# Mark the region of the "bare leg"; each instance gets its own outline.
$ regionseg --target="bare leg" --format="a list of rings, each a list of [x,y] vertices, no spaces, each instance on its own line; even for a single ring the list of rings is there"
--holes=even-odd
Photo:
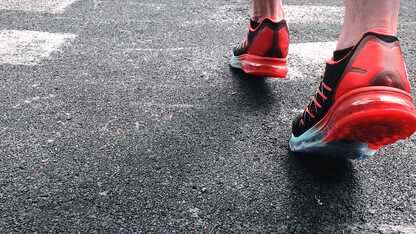
[[[339,50],[350,47],[357,43],[363,34],[369,31],[374,31],[389,34],[396,36],[397,32],[397,23],[400,4],[400,0],[345,0],[345,18],[336,49]]]
[[[282,7],[282,0],[253,0],[252,11],[251,19],[254,21],[259,22],[266,17],[268,17],[275,20],[280,20],[284,18],[284,13]]]

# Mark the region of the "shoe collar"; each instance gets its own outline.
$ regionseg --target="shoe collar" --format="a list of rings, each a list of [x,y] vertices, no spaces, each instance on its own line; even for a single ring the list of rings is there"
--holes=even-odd
[[[362,35],[362,36],[358,41],[352,48],[350,52],[341,59],[335,62],[333,57],[329,60],[326,61],[327,66],[328,65],[332,65],[336,64],[340,62],[350,55],[350,54],[354,52],[356,48],[361,42],[364,38],[370,35],[379,35],[393,37],[398,38],[393,34],[392,34],[376,31],[367,31],[367,32]]]
[[[260,25],[262,25],[265,20],[268,20],[274,23],[278,23],[284,21],[286,21],[285,18],[284,18],[280,20],[273,19],[269,17],[266,17],[262,19],[259,23],[255,21],[251,18],[250,17],[249,29],[250,31],[254,31],[258,29]],[[255,28],[252,27],[252,22],[254,22],[259,25]]]

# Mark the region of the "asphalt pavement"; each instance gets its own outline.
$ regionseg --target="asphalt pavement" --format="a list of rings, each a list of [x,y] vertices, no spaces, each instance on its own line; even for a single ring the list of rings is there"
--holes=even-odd
[[[239,0],[222,1],[218,0],[180,1],[176,0],[74,0],[54,1],[5,0],[0,5],[0,233],[416,233],[416,135],[382,148],[371,159],[358,161],[291,153],[288,146],[292,119],[303,109],[318,87],[325,63],[330,57],[342,24],[343,1],[303,0],[284,0],[291,37],[288,78],[284,79],[248,76],[227,66],[233,48],[246,36],[251,3]],[[398,32],[414,97],[416,84],[416,6],[413,1],[402,1]]]

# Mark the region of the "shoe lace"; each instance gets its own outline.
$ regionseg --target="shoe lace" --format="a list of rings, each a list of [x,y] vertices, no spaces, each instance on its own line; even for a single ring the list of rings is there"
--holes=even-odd
[[[237,48],[238,49],[239,49],[243,48],[247,46],[248,42],[247,38],[245,38],[240,44]]]
[[[318,108],[322,108],[322,104],[329,98],[325,95],[324,94],[324,90],[331,92],[332,90],[330,87],[325,84],[322,76],[322,80],[318,89],[312,99],[305,108],[302,115],[300,123],[305,126],[306,117],[309,116],[309,120],[310,118],[314,119],[318,113]]]

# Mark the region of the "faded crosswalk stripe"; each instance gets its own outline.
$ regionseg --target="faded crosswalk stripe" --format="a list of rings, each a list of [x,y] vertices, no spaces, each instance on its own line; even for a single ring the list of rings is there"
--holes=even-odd
[[[48,58],[53,52],[62,48],[62,44],[69,42],[74,39],[78,35],[67,33],[54,33],[26,30],[4,30],[0,32],[0,64],[23,65],[37,65],[41,64],[41,61]],[[45,12],[55,14],[63,13],[68,7],[77,0],[5,0],[0,0],[0,10],[10,10],[36,12]]]
[[[78,0],[1,0],[0,3],[0,9],[9,10],[27,11],[40,12],[47,12],[55,14],[62,13],[63,13],[68,6]]]
[[[283,7],[285,11],[285,16],[289,23],[315,23],[317,22],[322,23],[326,23],[330,22],[332,24],[342,24],[343,20],[344,12],[344,7],[336,6],[322,6],[300,5],[287,5]]]
[[[339,6],[328,6],[320,5],[322,6],[300,5],[285,5],[283,6],[285,13],[286,18],[290,24],[301,23],[326,23],[331,22],[331,24],[342,24],[343,20],[344,10],[346,8]],[[240,6],[234,5],[224,5],[217,8],[216,11],[212,11],[203,16],[205,18],[198,18],[190,20],[185,20],[181,22],[181,27],[192,27],[196,25],[208,24],[212,24],[212,22],[227,24],[234,24],[237,22],[247,22],[248,18],[248,14],[241,14]],[[143,7],[152,7],[151,5]]]
[[[25,65],[38,65],[44,59],[49,57],[51,53],[59,49],[63,44],[72,40],[76,37],[76,35],[67,33],[63,34],[33,31],[4,30],[0,32],[0,64]]]
[[[333,41],[334,42],[323,42],[301,43],[289,44],[288,67],[289,69],[288,78],[305,78],[308,76],[315,76],[319,77],[322,73],[325,66],[325,61],[331,59],[336,46],[337,42]],[[320,70],[311,71],[310,67],[318,67],[323,68]]]

